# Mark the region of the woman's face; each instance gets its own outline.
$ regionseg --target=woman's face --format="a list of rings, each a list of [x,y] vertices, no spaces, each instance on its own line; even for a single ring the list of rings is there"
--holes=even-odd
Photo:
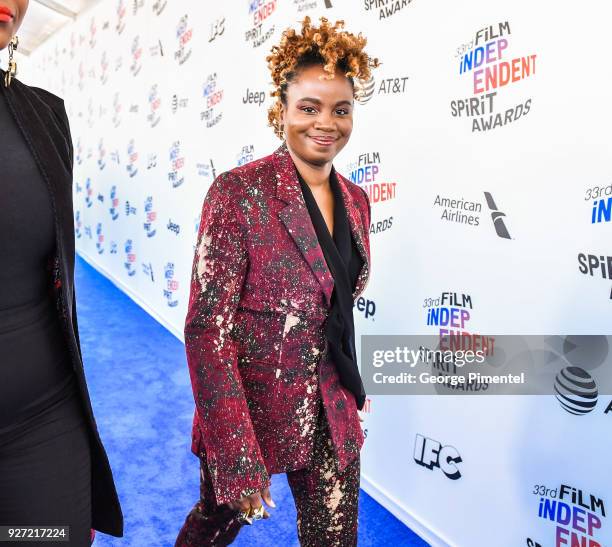
[[[0,0],[0,50],[6,48],[10,40],[17,32],[22,22],[28,7],[29,0]]]
[[[284,126],[284,132],[288,147],[303,160],[312,164],[322,165],[331,162],[347,143],[351,134],[353,125],[353,89],[350,82],[341,71],[337,70],[334,79],[319,79],[319,76],[326,74],[322,66],[312,66],[300,70],[297,76],[287,87],[286,101],[281,110],[281,119]]]

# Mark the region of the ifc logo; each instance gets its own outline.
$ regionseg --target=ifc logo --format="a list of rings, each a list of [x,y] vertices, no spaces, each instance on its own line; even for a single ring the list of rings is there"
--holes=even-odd
[[[556,375],[554,387],[557,399],[565,410],[570,413],[576,415],[583,415],[592,411],[595,407],[597,403],[598,391],[594,380],[590,374],[582,368],[575,366],[569,366],[564,368]]]

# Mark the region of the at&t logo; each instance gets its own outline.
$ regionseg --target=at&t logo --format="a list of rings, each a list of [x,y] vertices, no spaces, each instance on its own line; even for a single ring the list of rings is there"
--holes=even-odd
[[[556,375],[554,387],[557,399],[563,408],[568,412],[575,415],[583,415],[589,413],[596,407],[598,398],[598,390],[595,381],[588,372],[581,368],[576,366],[569,366],[564,368]]]

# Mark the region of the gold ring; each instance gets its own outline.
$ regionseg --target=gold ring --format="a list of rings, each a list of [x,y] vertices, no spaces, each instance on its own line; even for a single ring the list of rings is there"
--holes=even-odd
[[[250,510],[246,510],[248,511],[242,511],[238,513],[237,519],[239,522],[247,524],[252,524],[252,520],[250,516]]]
[[[251,516],[253,520],[258,520],[263,519],[264,515],[264,509],[263,505],[262,505],[258,507],[258,508],[251,512],[250,516]]]

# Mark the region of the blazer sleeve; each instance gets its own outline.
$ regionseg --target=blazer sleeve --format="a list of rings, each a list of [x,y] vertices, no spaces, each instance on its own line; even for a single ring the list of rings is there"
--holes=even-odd
[[[254,432],[237,363],[236,347],[230,335],[235,314],[248,268],[247,225],[237,204],[241,181],[236,175],[226,171],[215,179],[204,201],[192,270],[189,302],[185,325],[185,346],[200,431],[206,454],[206,461],[211,477],[218,505],[229,502],[269,486],[270,482]]]
[[[73,154],[73,146],[68,116],[65,107],[64,101],[60,98],[42,89],[33,87],[31,89],[44,101],[49,105],[64,135],[66,150],[66,158],[68,161],[67,166],[72,176],[74,163]],[[82,353],[79,335],[77,314],[75,289],[73,283],[72,308],[72,324],[79,356],[82,362]],[[72,198],[69,214],[73,216]]]
[[[63,100],[60,100],[58,107],[54,110],[62,126],[65,136],[68,155],[69,169],[72,176],[74,166],[73,147],[69,121],[65,108]],[[76,290],[73,283],[72,314],[72,323],[80,359],[82,360],[82,353],[79,335],[77,314],[76,301]],[[74,216],[74,212],[71,198],[70,214]]]
[[[73,146],[69,122],[63,99],[41,88],[26,86],[41,100],[49,107],[64,136],[64,144],[66,148],[66,155],[65,157],[68,161],[67,165],[71,173],[73,166]]]
[[[66,138],[66,143],[67,147],[70,173],[72,174],[74,165],[73,154],[73,147],[69,121],[64,105],[64,101],[61,101],[61,107],[55,111],[63,127]],[[76,343],[79,352],[79,356],[82,362],[82,355],[78,327],[76,300],[76,290],[73,283],[72,315],[72,320]],[[74,216],[74,212],[71,198],[71,206],[70,214]]]
[[[61,122],[63,126],[66,137],[66,144],[67,146],[69,163],[71,172],[73,168],[74,162],[73,154],[74,154],[72,139],[68,117],[65,108],[64,103],[62,100],[61,108],[57,113]]]
[[[53,106],[53,111],[60,125],[65,136],[66,145],[70,169],[72,172],[73,166],[73,147],[70,126],[64,101],[59,98]]]

